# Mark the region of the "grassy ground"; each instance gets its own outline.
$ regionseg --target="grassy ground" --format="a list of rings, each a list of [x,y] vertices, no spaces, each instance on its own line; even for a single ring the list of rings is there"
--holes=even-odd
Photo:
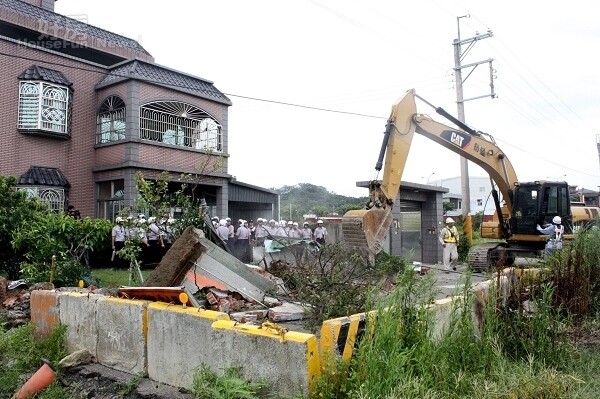
[[[121,286],[129,286],[129,269],[123,269],[103,268],[101,269],[92,269],[92,276],[94,280],[98,282],[98,287],[115,288]],[[144,278],[144,282],[149,276],[152,270],[142,270],[142,274]]]

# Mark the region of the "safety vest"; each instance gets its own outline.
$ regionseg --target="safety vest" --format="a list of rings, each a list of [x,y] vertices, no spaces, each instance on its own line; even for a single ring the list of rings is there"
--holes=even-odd
[[[455,225],[451,227],[445,227],[444,232],[443,241],[447,243],[455,243],[457,242],[458,232]]]
[[[560,225],[555,225],[554,233],[551,238],[551,240],[556,241],[560,241],[562,240],[562,236],[564,232],[564,226]]]

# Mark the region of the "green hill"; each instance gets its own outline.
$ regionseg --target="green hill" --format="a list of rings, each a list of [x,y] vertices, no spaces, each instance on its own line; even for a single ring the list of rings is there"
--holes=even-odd
[[[290,186],[284,186],[280,188],[274,188],[280,195],[280,206],[282,219],[300,221],[303,219],[303,215],[314,214],[319,217],[335,214],[342,215],[352,209],[360,209],[364,207],[369,197],[350,197],[337,194],[329,191],[325,188],[307,183],[300,183]]]

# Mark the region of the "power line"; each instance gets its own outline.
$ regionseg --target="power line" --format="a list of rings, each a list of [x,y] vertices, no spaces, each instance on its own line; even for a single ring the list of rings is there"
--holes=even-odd
[[[350,112],[311,106],[275,100],[263,99],[256,97],[241,95],[230,93],[224,93],[225,95],[240,98],[285,106],[314,110],[315,111],[335,113],[370,118],[381,119],[385,120],[387,117]],[[131,78],[129,75],[103,71],[95,69],[65,64],[58,62],[43,61],[35,58],[0,52],[0,56],[5,56],[11,58],[16,58],[36,62],[41,62],[46,64],[95,73],[106,76],[110,75],[127,78]],[[497,141],[502,141],[507,145],[529,154],[545,161],[569,170],[589,176],[596,177],[596,175],[580,171],[574,169],[540,157],[535,154],[526,151],[518,147],[513,146],[508,143],[496,138]],[[168,87],[180,88],[190,90],[194,88],[184,85],[180,85],[160,82],[161,85]],[[159,83],[152,81],[148,80],[148,82]]]

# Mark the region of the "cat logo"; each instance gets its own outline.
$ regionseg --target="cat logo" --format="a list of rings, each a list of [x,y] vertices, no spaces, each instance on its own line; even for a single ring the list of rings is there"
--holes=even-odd
[[[465,148],[471,140],[471,136],[465,135],[460,132],[450,130],[446,130],[441,133],[441,137],[451,143],[461,148]]]

